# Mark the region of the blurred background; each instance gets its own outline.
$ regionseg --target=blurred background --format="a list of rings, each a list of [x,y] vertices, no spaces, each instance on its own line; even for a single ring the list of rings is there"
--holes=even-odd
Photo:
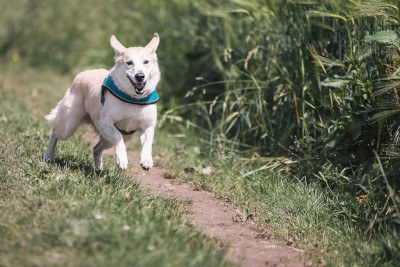
[[[400,181],[397,174],[400,167],[399,130],[400,47],[399,22],[399,0],[243,0],[223,1],[211,0],[197,1],[175,0],[166,1],[148,0],[108,0],[86,1],[22,0],[12,1],[0,0],[0,55],[3,61],[13,62],[36,68],[49,68],[60,74],[72,74],[87,68],[110,68],[113,64],[113,52],[109,45],[109,38],[113,34],[126,46],[145,45],[157,31],[162,39],[157,53],[163,76],[159,89],[162,100],[160,123],[172,121],[177,129],[193,129],[204,153],[226,160],[238,155],[245,157],[260,155],[264,157],[288,157],[293,160],[290,166],[283,164],[282,170],[286,170],[305,180],[319,182],[331,190],[360,196],[367,193],[373,204],[355,220],[361,223],[366,231],[399,226],[399,191]],[[269,160],[259,163],[264,166],[271,164]]]

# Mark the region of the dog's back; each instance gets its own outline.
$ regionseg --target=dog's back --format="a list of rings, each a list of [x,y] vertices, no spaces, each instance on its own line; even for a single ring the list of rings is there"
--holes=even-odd
[[[87,114],[94,120],[100,116],[100,92],[102,83],[110,71],[103,69],[96,69],[94,70],[89,70],[79,73],[75,78],[70,88],[66,92],[62,100],[58,104],[45,118],[54,128],[54,130],[60,139],[67,139],[76,129],[85,117]]]

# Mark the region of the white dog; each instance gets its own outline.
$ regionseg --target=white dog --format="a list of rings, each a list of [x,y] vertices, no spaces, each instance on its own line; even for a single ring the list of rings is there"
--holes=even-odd
[[[114,145],[115,150],[115,160],[120,169],[127,169],[128,161],[124,140],[128,140],[133,132],[140,130],[140,138],[142,146],[140,157],[140,164],[144,170],[148,170],[153,166],[152,153],[152,146],[157,117],[157,110],[156,103],[158,99],[156,87],[160,79],[160,73],[158,65],[156,52],[159,42],[159,37],[156,32],[151,41],[144,47],[134,47],[126,48],[112,35],[110,43],[115,52],[115,64],[111,71],[103,69],[90,70],[79,73],[75,78],[71,86],[66,92],[63,98],[53,110],[45,117],[53,127],[49,143],[44,155],[44,161],[54,160],[55,149],[58,139],[64,140],[71,136],[80,124],[85,121],[91,123],[100,135],[100,139],[93,149],[95,169],[102,170],[102,152]]]

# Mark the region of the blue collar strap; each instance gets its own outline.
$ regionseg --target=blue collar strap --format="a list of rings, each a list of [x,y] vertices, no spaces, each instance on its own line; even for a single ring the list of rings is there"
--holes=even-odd
[[[131,96],[127,94],[118,88],[113,81],[111,76],[107,76],[104,81],[101,87],[101,102],[104,106],[105,98],[105,91],[107,90],[113,95],[119,99],[125,102],[132,103],[130,104],[144,105],[148,105],[157,103],[159,101],[159,97],[157,91],[155,90],[150,94],[146,97],[138,99]]]

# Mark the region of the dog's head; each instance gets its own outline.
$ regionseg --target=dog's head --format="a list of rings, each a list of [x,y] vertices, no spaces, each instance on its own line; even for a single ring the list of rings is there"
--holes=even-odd
[[[159,42],[159,37],[157,33],[155,33],[151,41],[144,47],[132,47],[126,48],[118,41],[114,35],[110,37],[110,43],[115,52],[115,65],[111,73],[113,80],[122,87],[121,89],[127,93],[135,97],[144,97],[156,89],[156,87],[160,79],[160,73],[158,65],[156,52]]]

